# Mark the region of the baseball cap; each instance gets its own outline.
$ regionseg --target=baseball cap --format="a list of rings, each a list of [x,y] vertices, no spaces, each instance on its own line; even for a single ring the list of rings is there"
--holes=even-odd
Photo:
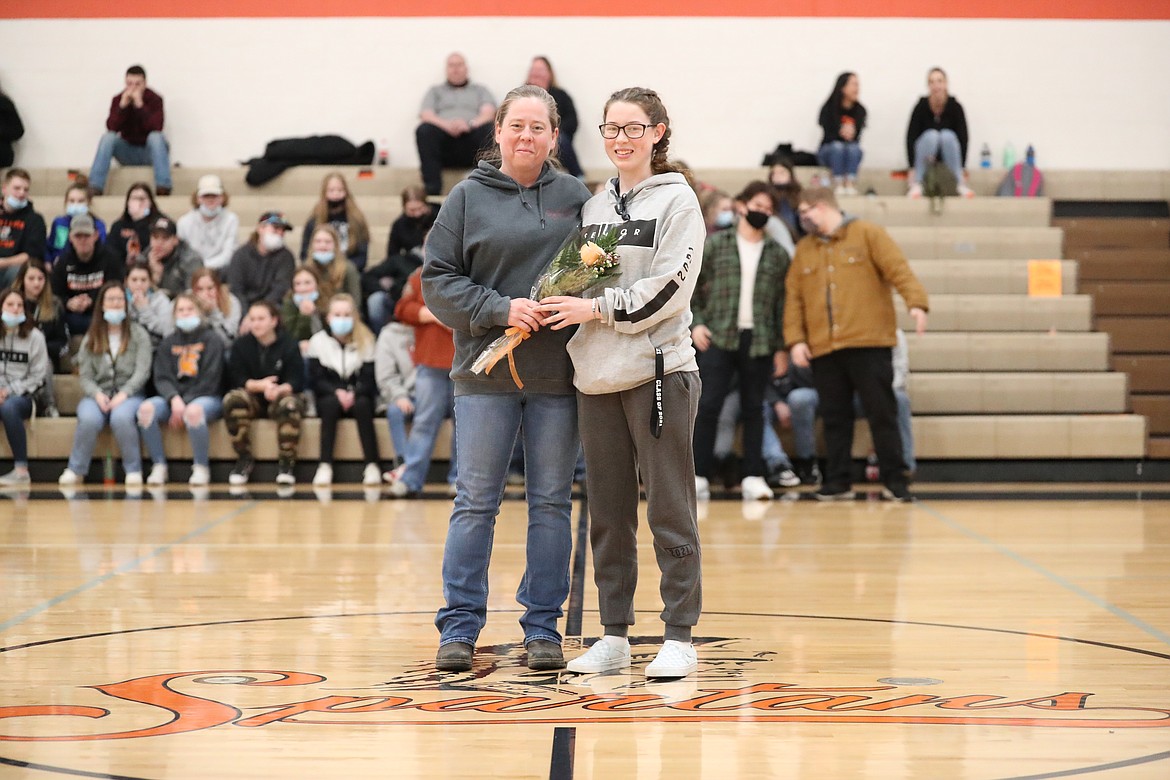
[[[200,177],[198,181],[196,193],[198,196],[209,195],[223,195],[224,191],[221,179],[216,175],[212,174],[208,174]]]
[[[96,233],[95,223],[91,215],[86,214],[74,216],[70,222],[70,235],[91,235]]]
[[[259,220],[259,224],[268,224],[280,227],[286,230],[292,230],[293,226],[286,220],[282,212],[276,211],[269,211],[262,214]]]
[[[177,235],[177,227],[174,221],[170,218],[166,216],[159,216],[151,223],[150,234],[160,233],[169,236],[173,236]]]

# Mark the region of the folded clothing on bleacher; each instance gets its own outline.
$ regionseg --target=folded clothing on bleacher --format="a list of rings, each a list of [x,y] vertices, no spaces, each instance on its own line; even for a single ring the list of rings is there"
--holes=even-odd
[[[250,168],[244,180],[251,186],[260,186],[275,178],[289,168],[298,165],[372,165],[376,145],[370,140],[358,147],[338,135],[327,135],[297,138],[279,139],[268,143],[263,156],[249,160],[245,163]]]

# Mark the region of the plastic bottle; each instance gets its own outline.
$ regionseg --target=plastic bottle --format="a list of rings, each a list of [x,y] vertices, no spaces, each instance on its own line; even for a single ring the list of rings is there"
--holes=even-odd
[[[991,158],[992,156],[990,148],[988,144],[984,143],[981,149],[980,156],[980,167],[986,169],[991,168]]]
[[[1004,148],[1003,159],[1003,166],[1006,170],[1012,168],[1016,162],[1017,154],[1013,144],[1009,141]]]
[[[386,139],[382,139],[379,144],[378,155],[378,164],[381,166],[387,166],[389,162],[389,153]]]
[[[1029,144],[1026,149],[1025,156],[1025,163],[1030,167],[1035,167],[1035,150],[1033,145]]]
[[[116,482],[115,478],[114,463],[111,455],[107,454],[104,458],[103,463],[103,485],[108,486],[113,486]]]

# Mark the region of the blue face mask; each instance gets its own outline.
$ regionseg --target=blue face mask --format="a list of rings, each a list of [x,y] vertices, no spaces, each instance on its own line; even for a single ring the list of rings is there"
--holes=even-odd
[[[123,323],[126,318],[126,311],[123,309],[111,309],[103,311],[103,318],[108,324],[115,325],[119,325]]]
[[[26,321],[26,317],[24,313],[14,314],[6,311],[0,314],[0,319],[6,327],[13,328],[17,327]]]
[[[184,317],[176,318],[175,322],[175,326],[182,331],[186,333],[192,332],[200,326],[202,320],[197,316]]]
[[[334,252],[330,251],[326,252],[322,251],[314,251],[312,254],[314,260],[318,263],[323,265],[331,263],[335,257]]]
[[[346,336],[353,332],[354,320],[350,317],[333,317],[329,322],[331,332],[336,336]]]
[[[316,302],[319,298],[319,291],[313,291],[305,294],[294,294],[293,299],[294,303],[299,306],[302,303],[307,301],[312,302]]]
[[[18,199],[12,196],[6,196],[5,201],[8,208],[13,211],[18,211],[28,206],[29,201],[26,199]]]
[[[70,217],[80,216],[88,213],[89,209],[88,205],[85,203],[71,203],[66,205],[66,214]]]
[[[717,213],[715,219],[714,223],[717,228],[727,228],[732,226],[734,222],[734,212],[731,210],[724,210]]]
[[[221,212],[222,206],[208,207],[204,205],[201,205],[197,208],[201,215],[209,219],[216,217]]]

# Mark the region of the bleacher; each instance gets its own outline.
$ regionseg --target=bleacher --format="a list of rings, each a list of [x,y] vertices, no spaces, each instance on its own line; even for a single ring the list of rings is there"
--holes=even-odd
[[[947,200],[941,214],[933,214],[927,201],[904,198],[905,183],[887,171],[863,169],[858,188],[875,194],[841,199],[844,210],[887,226],[932,296],[929,329],[922,337],[914,334],[900,302],[901,326],[908,332],[916,455],[928,470],[930,461],[975,460],[1141,460],[1148,450],[1146,418],[1132,413],[1127,374],[1113,370],[1109,335],[1094,331],[1093,297],[1077,294],[1078,264],[1069,258],[1062,261],[1063,297],[1028,298],[1027,260],[1062,258],[1063,230],[1052,226],[1052,199],[1170,198],[1170,172],[1046,171],[1048,197],[1031,200],[990,198],[1003,172],[973,169],[970,183],[978,198]],[[240,239],[246,240],[261,212],[278,208],[297,227],[287,241],[299,250],[301,230],[328,168],[295,167],[260,189],[244,184],[244,169],[177,168],[174,172],[174,195],[160,199],[160,207],[175,218],[187,212],[198,176],[211,172],[221,176],[241,222]],[[345,168],[350,187],[371,224],[370,263],[382,260],[390,224],[400,211],[399,191],[418,179],[414,168]],[[73,419],[67,416],[31,421],[30,459],[61,464],[67,457],[72,443]],[[125,190],[133,181],[151,181],[150,169],[114,167],[104,196],[95,200],[94,212],[109,223],[120,215]],[[47,220],[58,213],[69,176],[64,169],[32,169],[32,197]],[[695,171],[700,180],[733,193],[762,172],[758,169]],[[212,437],[213,478],[222,479],[235,457],[222,423],[216,423]],[[361,462],[354,421],[344,420],[338,437],[336,460]],[[255,429],[255,454],[259,461],[275,461],[275,435],[270,423],[262,420]],[[58,376],[54,378],[63,415],[75,410],[80,391],[75,378]],[[318,421],[306,420],[299,454],[309,469],[318,455]],[[180,462],[191,458],[185,435],[166,432],[168,455]],[[389,460],[393,453],[384,419],[376,422],[382,455]],[[859,421],[854,453],[861,457],[870,447],[867,427]],[[441,434],[436,459],[448,458],[448,436]],[[116,450],[108,430],[96,453]],[[447,187],[459,179],[460,171],[446,172]],[[807,182],[815,169],[801,169],[799,177]],[[0,440],[0,460],[11,455]],[[610,171],[598,170],[593,180],[603,179]]]

